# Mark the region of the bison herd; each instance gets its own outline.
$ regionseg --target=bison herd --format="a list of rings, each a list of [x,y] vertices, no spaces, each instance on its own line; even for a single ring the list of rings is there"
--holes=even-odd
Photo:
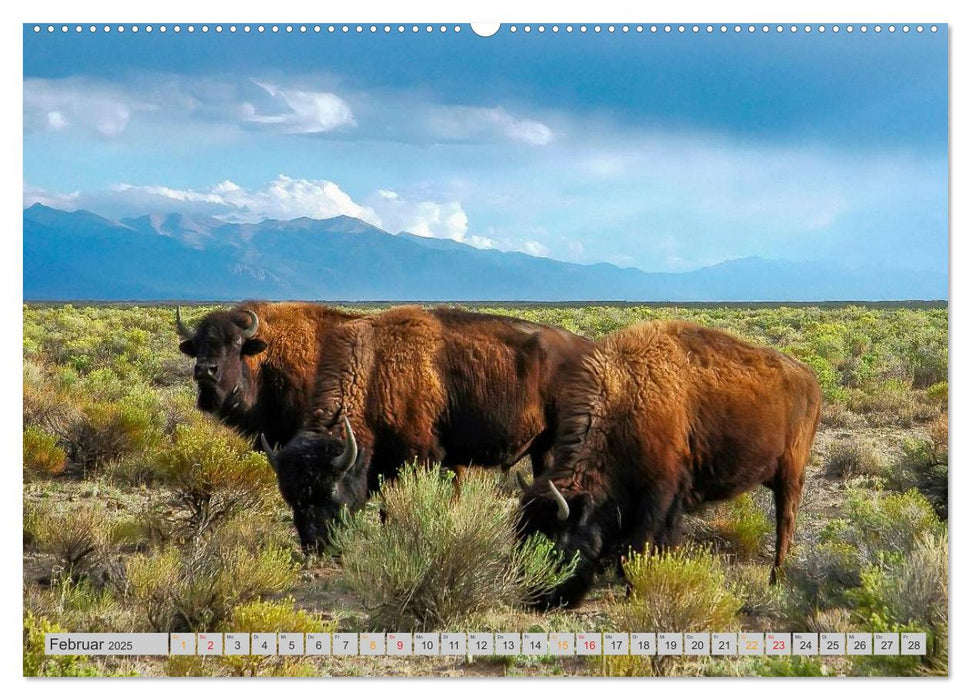
[[[820,417],[821,393],[813,373],[803,365],[772,349],[753,346],[722,332],[679,321],[647,323],[621,330],[594,342],[564,330],[513,318],[448,308],[395,307],[378,314],[352,314],[318,304],[246,302],[231,310],[211,312],[190,330],[175,310],[181,352],[193,357],[198,406],[254,440],[254,446],[266,452],[304,548],[317,551],[327,546],[330,527],[343,509],[359,510],[383,480],[392,479],[407,461],[435,462],[458,471],[469,465],[508,469],[528,455],[532,465],[533,483],[524,480],[518,527],[522,537],[541,531],[578,564],[574,576],[541,603],[546,607],[578,604],[589,589],[598,566],[629,551],[677,544],[682,514],[703,503],[726,499],[763,483],[774,493],[777,529],[773,579],[791,541],[811,445]]]

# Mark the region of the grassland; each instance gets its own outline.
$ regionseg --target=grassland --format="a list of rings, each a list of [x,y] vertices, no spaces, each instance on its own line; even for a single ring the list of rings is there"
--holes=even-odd
[[[820,379],[826,404],[806,482],[793,553],[780,586],[767,585],[774,522],[769,492],[756,492],[690,516],[686,549],[675,556],[635,560],[626,571],[634,595],[625,598],[626,583],[618,572],[605,571],[589,600],[576,610],[540,614],[521,608],[507,581],[493,600],[475,596],[438,616],[435,628],[510,631],[590,631],[658,627],[732,630],[921,630],[930,632],[931,653],[924,658],[706,659],[591,661],[581,658],[430,658],[202,659],[43,658],[43,632],[58,629],[73,631],[356,631],[401,620],[401,629],[418,624],[413,617],[394,618],[395,581],[362,591],[362,562],[304,557],[296,546],[287,511],[263,456],[250,452],[245,442],[195,409],[190,360],[178,353],[171,307],[44,306],[24,307],[24,531],[23,566],[25,674],[34,675],[917,675],[947,673],[947,310],[935,307],[801,306],[797,307],[509,306],[485,309],[557,325],[594,338],[645,319],[686,318],[780,349],[810,364]],[[471,505],[497,514],[489,529],[462,530],[487,547],[516,501],[513,480],[497,475],[462,497],[479,500]],[[378,506],[372,504],[349,534],[348,549],[393,561],[410,553],[362,548],[360,537],[395,542],[371,526]],[[419,535],[431,527],[436,503],[418,489],[386,496],[415,504],[407,535]],[[457,538],[438,557],[462,557]],[[479,580],[496,581],[492,569],[481,569]],[[210,307],[194,307],[188,314],[190,321]],[[702,610],[687,600],[710,600]],[[425,482],[426,493],[442,492]]]

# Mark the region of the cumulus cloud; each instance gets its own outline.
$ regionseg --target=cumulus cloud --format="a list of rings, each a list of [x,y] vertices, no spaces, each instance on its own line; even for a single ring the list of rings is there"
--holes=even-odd
[[[454,240],[481,248],[494,247],[492,239],[469,233],[469,219],[460,201],[434,201],[422,198],[411,200],[391,190],[379,189],[363,203],[358,203],[334,181],[294,178],[281,174],[261,188],[247,188],[227,180],[202,188],[178,188],[162,185],[117,184],[101,191],[59,194],[26,184],[23,191],[24,207],[37,202],[60,209],[86,208],[110,216],[125,216],[176,211],[187,214],[211,216],[230,222],[253,223],[268,219],[287,220],[302,217],[324,219],[342,215],[354,217],[393,233],[406,232],[425,237]]]
[[[371,204],[379,214],[386,230],[396,233],[403,231],[424,237],[448,239],[471,244],[481,248],[491,247],[491,240],[482,237],[469,235],[469,219],[460,202],[456,201],[437,202],[433,201],[411,201],[390,190],[378,190],[376,197],[372,199]]]
[[[325,219],[341,215],[357,218],[394,234],[405,232],[424,237],[451,240],[486,249],[498,247],[493,239],[470,232],[469,218],[459,200],[435,201],[425,198],[410,199],[392,190],[379,189],[360,203],[333,181],[295,178],[281,174],[260,188],[247,188],[228,180],[203,188],[178,188],[162,185],[117,184],[104,190],[63,194],[28,185],[23,188],[23,202],[25,207],[37,202],[63,210],[86,208],[106,216],[119,218],[136,215],[175,212],[191,215],[209,216],[233,223],[254,223],[268,219],[288,220],[303,217]],[[532,240],[523,247],[512,245],[502,247],[542,255],[549,252],[540,244]]]
[[[502,107],[488,108],[465,106],[442,106],[432,109],[428,122],[433,135],[446,140],[472,140],[486,138],[501,138],[534,146],[546,146],[554,140],[554,134],[551,128],[544,123],[531,119],[514,116]]]
[[[381,221],[373,209],[358,204],[334,182],[327,180],[307,180],[280,175],[263,187],[256,189],[245,188],[227,180],[207,188],[181,189],[164,186],[121,184],[111,188],[116,200],[112,209],[121,204],[131,213],[178,211],[208,215],[234,222],[256,222],[266,219],[289,219],[301,217],[323,219],[341,215],[351,216],[379,226]],[[105,195],[96,193],[89,196],[93,200],[103,199]]]

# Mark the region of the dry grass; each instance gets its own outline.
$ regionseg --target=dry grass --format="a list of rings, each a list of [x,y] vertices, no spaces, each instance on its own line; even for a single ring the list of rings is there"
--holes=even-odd
[[[133,606],[150,629],[158,631],[207,631],[222,623],[237,605],[255,600],[264,595],[285,592],[296,582],[298,565],[293,561],[291,545],[252,537],[253,530],[246,523],[229,521],[208,535],[191,540],[183,546],[172,545],[147,554],[137,554],[127,561],[127,593]]]
[[[75,506],[48,506],[36,509],[27,515],[36,548],[55,557],[57,562],[57,571],[71,577],[90,574],[96,566],[104,561],[107,547],[111,540],[111,521],[104,507],[96,503],[86,503]]]

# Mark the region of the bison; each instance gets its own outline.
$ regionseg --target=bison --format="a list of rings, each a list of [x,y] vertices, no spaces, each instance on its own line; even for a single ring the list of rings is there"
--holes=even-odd
[[[576,574],[542,603],[545,607],[578,604],[590,588],[597,565],[603,560],[648,546],[663,547],[678,543],[682,513],[703,503],[729,499],[762,483],[774,493],[777,529],[772,581],[789,548],[804,480],[804,471],[821,413],[821,394],[817,380],[807,367],[775,350],[754,346],[722,332],[677,320],[639,325],[609,335],[570,372],[560,396],[560,421],[554,447],[554,467],[524,488],[520,514],[520,536],[542,531],[566,556],[577,556]]]
[[[276,444],[289,441],[303,425],[313,392],[322,339],[328,330],[341,323],[359,317],[319,304],[245,302],[231,310],[210,312],[192,330],[183,323],[180,310],[176,308],[176,328],[181,340],[179,350],[195,359],[194,378],[198,387],[197,405],[200,410],[214,414],[237,431],[254,438],[261,433]]]
[[[363,506],[382,478],[393,478],[404,463],[410,460],[437,462],[455,468],[470,464],[508,468],[529,454],[536,472],[548,467],[555,421],[557,382],[561,369],[593,349],[592,342],[563,330],[511,318],[448,308],[397,307],[377,315],[351,320],[331,328],[324,341],[327,348],[319,363],[312,423],[279,451],[268,451],[283,497],[292,508],[299,537],[305,550],[322,549],[328,542],[328,528],[344,506],[353,511]]]

